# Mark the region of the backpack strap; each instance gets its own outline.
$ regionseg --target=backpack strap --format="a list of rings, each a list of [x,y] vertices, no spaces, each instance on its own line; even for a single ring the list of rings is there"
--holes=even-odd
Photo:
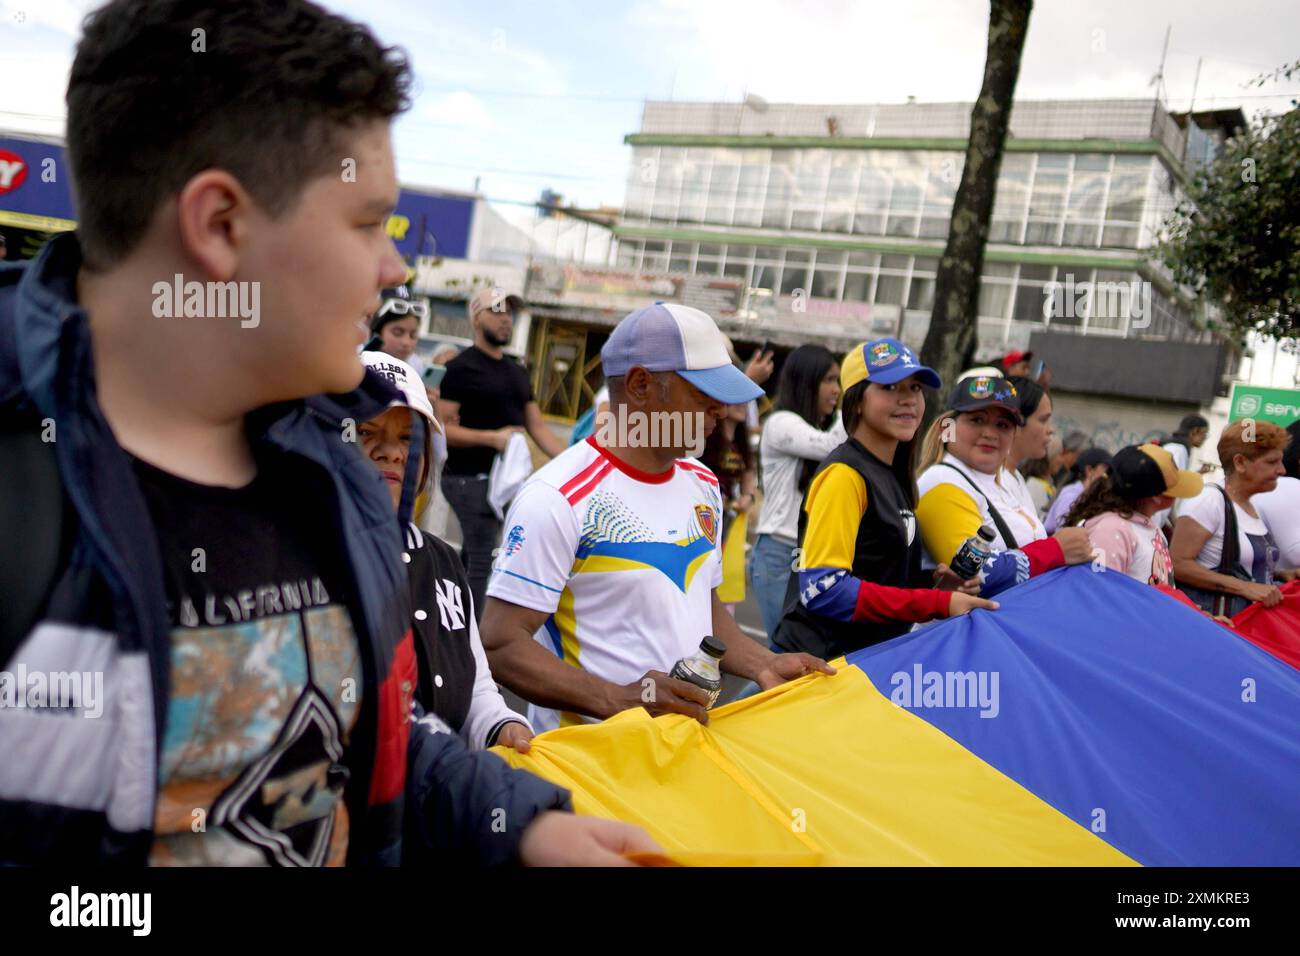
[[[1003,540],[1008,545],[1008,551],[1020,547],[1000,513],[974,481],[964,470],[948,462],[939,462],[938,465],[950,468],[960,474],[985,503],[988,509],[991,518]]]

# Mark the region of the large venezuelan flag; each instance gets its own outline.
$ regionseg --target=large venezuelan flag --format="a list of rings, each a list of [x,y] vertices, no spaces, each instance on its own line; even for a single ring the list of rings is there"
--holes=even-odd
[[[627,711],[602,724],[561,729],[535,738],[529,756],[496,748],[504,758],[573,790],[576,810],[645,826],[676,862],[712,864],[991,865],[1300,865],[1300,671],[1160,592],[1118,574],[1081,567],[1051,572],[1001,595],[1001,610],[952,619],[849,656],[835,677],[813,676],[716,710],[708,727],[675,715],[651,719],[643,710]]]

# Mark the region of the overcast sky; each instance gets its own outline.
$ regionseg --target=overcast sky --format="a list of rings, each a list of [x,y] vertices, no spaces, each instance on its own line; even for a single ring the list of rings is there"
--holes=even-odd
[[[579,205],[621,205],[629,158],[622,136],[639,128],[643,99],[738,100],[748,91],[771,101],[837,103],[970,101],[979,93],[987,31],[987,4],[976,0],[582,0],[439,2],[426,0],[329,0],[325,6],[369,24],[383,42],[406,47],[418,75],[414,107],[395,127],[399,174],[405,183],[481,190],[514,220],[531,214],[526,205],[549,186]],[[1172,29],[1164,75],[1168,107],[1186,110],[1200,59],[1196,107],[1281,111],[1300,90],[1300,77],[1261,89],[1245,85],[1253,77],[1300,58],[1300,2],[1288,0],[1039,0],[1032,14],[1017,94],[1022,99],[1121,97],[1152,97],[1167,26]],[[95,0],[0,0],[0,127],[62,134],[63,95],[81,18]]]
[[[399,173],[404,182],[469,189],[479,177],[481,190],[495,199],[529,201],[548,185],[580,205],[621,204],[628,157],[622,136],[639,128],[643,99],[738,100],[747,90],[771,101],[838,103],[971,100],[978,93],[986,42],[987,4],[974,0],[910,0],[902,3],[781,0],[547,0],[543,2],[430,2],[426,0],[331,0],[326,6],[370,24],[382,41],[405,46],[420,77],[414,107],[397,126]],[[1040,0],[1032,15],[1018,91],[1020,98],[1149,97],[1167,26],[1173,26],[1165,73],[1170,108],[1187,108],[1199,58],[1203,59],[1196,105],[1282,110],[1290,100],[1279,91],[1300,89],[1300,80],[1262,90],[1242,86],[1252,77],[1300,57],[1300,5],[1293,0],[1094,0]],[[83,0],[0,0],[0,51],[5,69],[0,88],[0,127],[61,133],[64,87],[81,16],[96,3]]]

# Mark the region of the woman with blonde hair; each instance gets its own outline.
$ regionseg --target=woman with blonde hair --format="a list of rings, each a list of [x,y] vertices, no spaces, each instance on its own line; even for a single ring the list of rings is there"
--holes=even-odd
[[[1024,424],[1019,394],[1008,379],[991,376],[974,376],[960,381],[948,397],[945,414],[934,421],[923,442],[916,513],[930,566],[949,565],[963,544],[984,525],[994,531],[993,552],[980,571],[980,594],[991,595],[1053,568],[1090,561],[1091,550],[1085,530],[1067,527],[1049,538],[1023,482],[1015,479],[1004,467],[1019,427]]]

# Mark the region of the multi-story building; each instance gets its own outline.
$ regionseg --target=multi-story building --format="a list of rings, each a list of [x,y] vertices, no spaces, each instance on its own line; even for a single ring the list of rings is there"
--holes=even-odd
[[[751,99],[742,103],[647,102],[640,131],[626,137],[632,153],[617,262],[630,273],[684,274],[738,281],[746,291],[728,330],[737,340],[795,345],[816,340],[837,351],[870,336],[895,335],[918,347],[925,337],[934,300],[935,276],[964,162],[971,103],[837,106],[771,104]],[[1111,445],[1170,430],[1182,413],[1210,402],[1236,367],[1236,352],[1206,329],[1206,308],[1175,287],[1162,268],[1147,259],[1162,224],[1180,200],[1185,179],[1244,118],[1239,110],[1176,116],[1150,100],[1016,102],[998,182],[978,305],[978,358],[990,359],[1013,349],[1032,349],[1052,366],[1061,424],[1083,428]]]

